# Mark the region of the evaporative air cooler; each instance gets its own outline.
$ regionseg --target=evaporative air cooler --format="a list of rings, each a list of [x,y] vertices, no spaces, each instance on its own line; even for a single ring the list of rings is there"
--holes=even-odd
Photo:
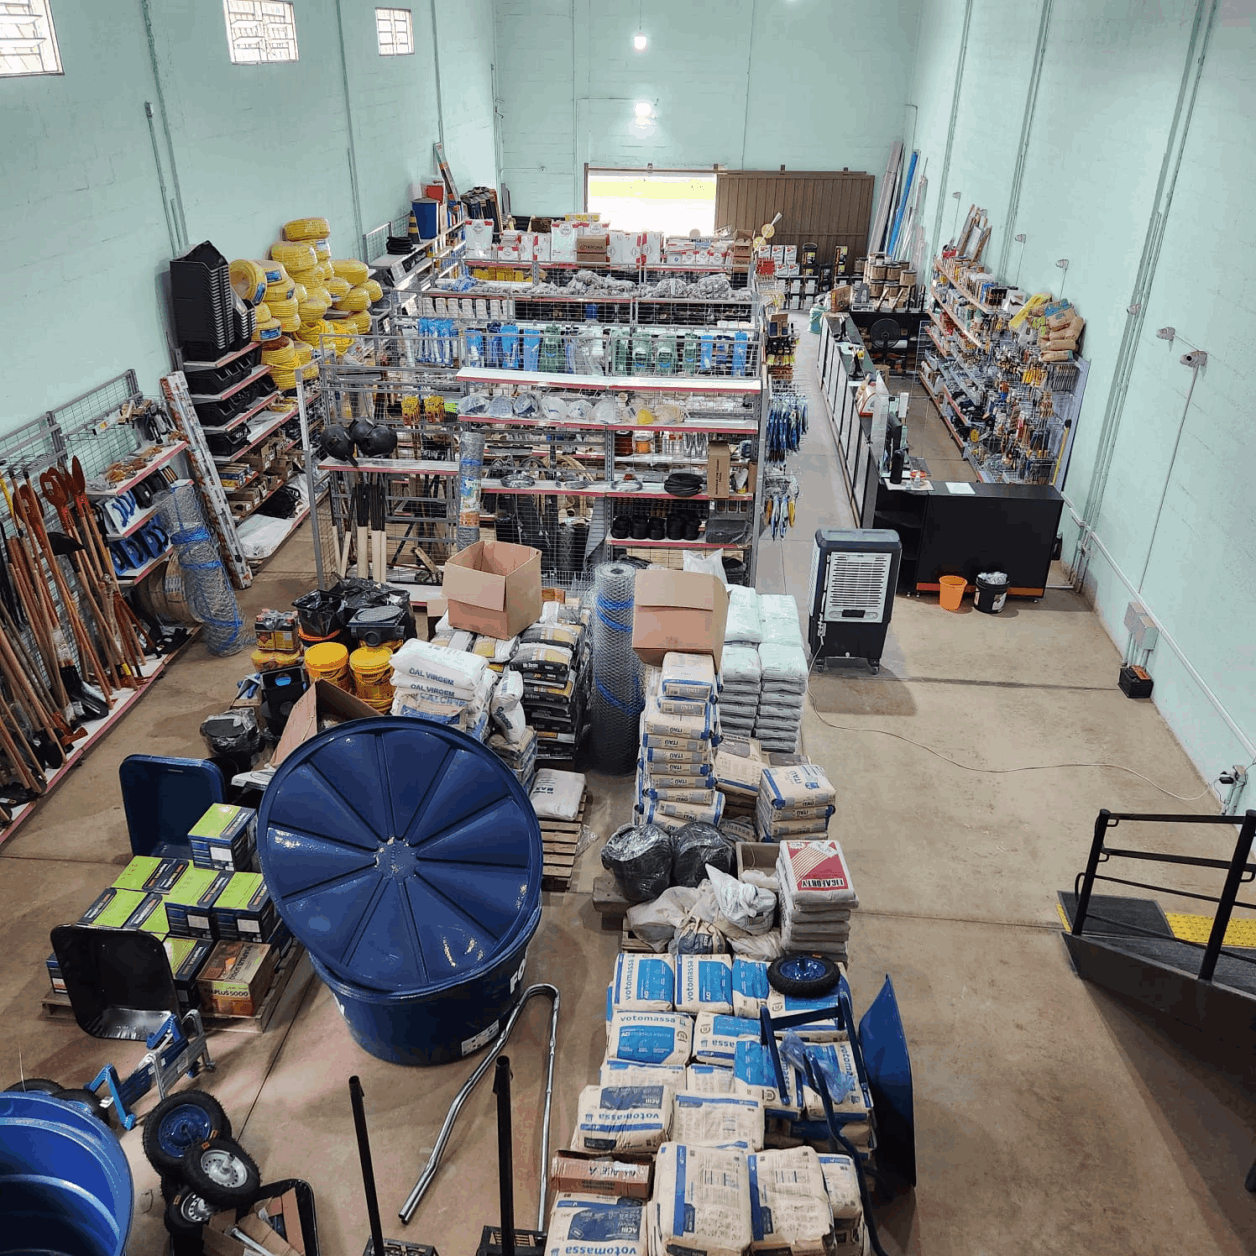
[[[811,600],[808,635],[812,658],[850,657],[867,659],[874,673],[878,670],[891,615],[901,556],[901,543],[897,532],[885,529],[820,529],[816,530],[811,569]]]

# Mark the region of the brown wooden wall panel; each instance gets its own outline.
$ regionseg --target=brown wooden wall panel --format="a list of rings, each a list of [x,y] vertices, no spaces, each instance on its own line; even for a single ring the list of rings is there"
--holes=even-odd
[[[837,246],[847,246],[850,261],[865,255],[873,206],[874,176],[864,172],[720,171],[717,176],[715,223],[717,227],[729,226],[756,231],[779,211],[783,216],[776,229],[772,244],[817,243],[820,264],[832,264]]]

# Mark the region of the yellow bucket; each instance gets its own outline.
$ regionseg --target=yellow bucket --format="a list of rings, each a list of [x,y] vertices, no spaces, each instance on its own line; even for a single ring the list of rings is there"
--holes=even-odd
[[[373,647],[364,645],[356,649],[349,657],[349,665],[353,673],[354,691],[358,697],[378,710],[391,710],[394,689],[390,678],[392,651],[384,646]]]
[[[349,653],[346,647],[336,642],[327,642],[307,648],[305,655],[305,667],[311,681],[326,680],[347,692],[352,692],[352,685],[349,679]]]

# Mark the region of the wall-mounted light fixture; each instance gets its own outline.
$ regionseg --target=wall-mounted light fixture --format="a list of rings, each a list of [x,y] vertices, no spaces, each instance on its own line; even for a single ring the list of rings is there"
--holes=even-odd
[[[640,100],[634,103],[634,112],[638,121],[643,122],[648,120],[653,115],[653,104],[648,101]]]
[[[635,51],[640,52],[645,51],[648,45],[648,37],[644,32],[638,31],[633,37],[633,46]]]

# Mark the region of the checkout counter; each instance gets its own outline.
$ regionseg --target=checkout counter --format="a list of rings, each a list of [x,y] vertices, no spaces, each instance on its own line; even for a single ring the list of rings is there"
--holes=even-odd
[[[941,575],[963,575],[973,589],[978,572],[1002,570],[1009,576],[1009,594],[1036,598],[1044,595],[1064,501],[1054,486],[1038,485],[934,482],[926,492],[911,488],[907,480],[895,486],[880,472],[884,443],[884,419],[878,427],[873,413],[859,414],[855,398],[871,364],[857,326],[848,314],[824,314],[821,319],[818,368],[847,492],[861,528],[889,528],[898,533],[903,546],[899,577],[900,589],[937,592]]]

